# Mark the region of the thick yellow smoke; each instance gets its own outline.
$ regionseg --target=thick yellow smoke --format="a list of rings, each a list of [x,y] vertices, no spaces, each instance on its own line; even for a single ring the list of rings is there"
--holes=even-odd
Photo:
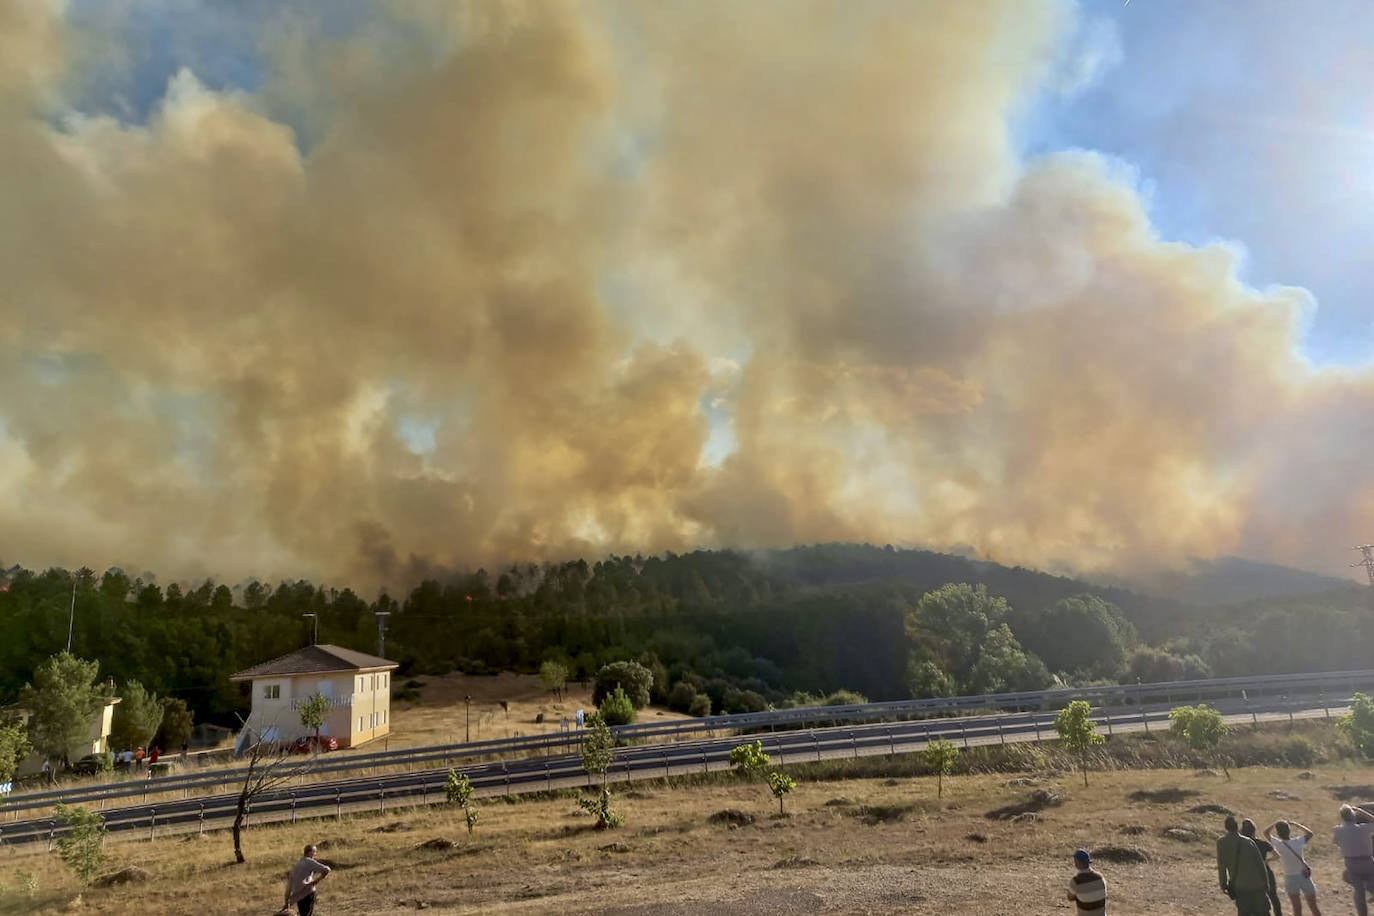
[[[1374,374],[1314,370],[1295,356],[1305,293],[1247,289],[1229,248],[1196,249],[1159,239],[1122,169],[1085,153],[1019,161],[1009,127],[1045,82],[1075,13],[1070,5],[1006,3],[391,4],[375,26],[328,38],[299,15],[261,24],[270,66],[256,92],[212,91],[183,69],[146,121],[82,112],[74,99],[122,55],[110,38],[64,27],[61,8],[22,0],[0,11],[0,560],[153,569],[176,576],[300,575],[397,586],[426,569],[581,554],[852,539],[973,548],[997,560],[1128,572],[1226,552],[1331,569],[1374,511],[1358,447],[1374,439]]]

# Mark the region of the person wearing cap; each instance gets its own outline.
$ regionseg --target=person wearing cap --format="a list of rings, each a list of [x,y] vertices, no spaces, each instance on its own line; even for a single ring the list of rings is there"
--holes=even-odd
[[[1103,876],[1092,868],[1091,856],[1088,851],[1079,848],[1072,857],[1077,870],[1070,880],[1068,888],[1068,899],[1076,903],[1078,914],[1104,914],[1106,905],[1106,885]]]
[[[1221,889],[1235,902],[1238,916],[1269,916],[1270,911],[1268,871],[1259,848],[1254,841],[1240,833],[1237,818],[1227,815],[1224,824],[1226,832],[1216,842],[1218,876]]]

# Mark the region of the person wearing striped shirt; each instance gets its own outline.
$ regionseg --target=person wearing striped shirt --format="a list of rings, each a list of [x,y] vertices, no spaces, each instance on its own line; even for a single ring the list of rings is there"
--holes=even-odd
[[[1091,857],[1088,851],[1079,848],[1072,857],[1077,870],[1070,880],[1068,890],[1068,899],[1076,903],[1078,914],[1105,914],[1107,897],[1105,880],[1102,875],[1092,868]]]

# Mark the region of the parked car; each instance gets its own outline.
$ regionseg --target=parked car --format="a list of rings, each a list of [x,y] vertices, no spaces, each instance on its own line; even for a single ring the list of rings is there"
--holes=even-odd
[[[339,746],[337,738],[330,736],[317,736],[312,735],[299,738],[292,744],[290,749],[292,753],[309,753],[316,750],[321,752],[337,750]]]
[[[113,762],[108,754],[88,754],[75,761],[71,766],[72,773],[82,775],[93,775],[110,767]]]

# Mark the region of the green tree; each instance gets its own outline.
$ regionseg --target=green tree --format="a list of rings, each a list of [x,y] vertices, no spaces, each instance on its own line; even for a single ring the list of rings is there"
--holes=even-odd
[[[9,782],[14,778],[19,765],[32,750],[24,725],[17,721],[0,722],[0,782]]]
[[[599,776],[604,789],[606,784],[607,774],[614,757],[615,739],[607,724],[599,714],[593,713],[587,720],[581,744],[581,758],[585,772],[591,777]]]
[[[694,717],[703,717],[711,715],[712,711],[712,703],[710,697],[705,694],[696,694],[692,699],[687,710],[688,714]]]
[[[984,585],[949,584],[925,594],[905,616],[906,633],[915,646],[917,662],[930,660],[959,683],[964,682],[977,660],[987,634],[1004,620],[1011,610],[1004,598],[989,595]]]
[[[120,696],[120,701],[113,710],[110,740],[115,749],[122,749],[148,746],[162,723],[164,708],[158,697],[145,689],[141,683],[131,679],[126,682]]]
[[[967,686],[970,693],[994,693],[1045,689],[1053,681],[1042,660],[1024,651],[1007,625],[1001,624],[989,631],[980,649],[979,659],[970,671]]]
[[[637,710],[649,705],[653,679],[652,672],[645,666],[633,661],[619,661],[604,665],[597,671],[593,695],[593,701],[597,706],[618,687],[623,688]]]
[[[56,810],[57,820],[66,825],[67,830],[56,840],[60,858],[78,877],[83,883],[89,883],[104,863],[103,845],[105,834],[103,818],[98,812],[81,807],[58,803]]]
[[[327,717],[330,707],[330,700],[317,690],[300,705],[298,711],[300,721],[303,727],[313,730],[317,739]]]
[[[446,784],[446,796],[449,802],[459,805],[464,811],[467,829],[470,837],[479,819],[479,810],[473,802],[474,788],[466,774],[458,774],[455,770],[449,769]]]
[[[951,772],[959,754],[959,748],[954,744],[944,739],[937,739],[928,744],[923,754],[926,763],[935,773],[937,777],[937,799],[942,797],[943,777]]]
[[[21,691],[19,703],[30,712],[30,738],[37,751],[50,759],[59,759],[68,766],[70,749],[84,744],[89,740],[94,718],[104,705],[105,697],[97,685],[99,662],[84,660],[65,652],[48,658],[34,673],[34,680]]]
[[[1056,718],[1055,727],[1065,747],[1078,756],[1085,788],[1088,784],[1087,769],[1087,756],[1090,749],[1103,743],[1105,738],[1096,733],[1096,727],[1091,718],[1091,708],[1088,702],[1076,699],[1060,711]]]
[[[906,682],[909,693],[914,698],[947,697],[955,694],[957,686],[946,672],[932,659],[918,657],[917,653],[913,653],[907,664],[906,675]]]
[[[163,715],[161,727],[161,746],[165,748],[178,748],[189,742],[193,725],[193,715],[185,701],[178,698],[164,698],[163,703]]]
[[[753,777],[768,767],[771,762],[771,757],[763,750],[760,740],[752,743],[739,745],[731,749],[729,760],[736,772],[745,777]]]
[[[541,683],[546,691],[555,693],[557,697],[561,702],[568,677],[567,667],[561,662],[551,659],[543,662],[540,667],[539,674]]]
[[[777,798],[779,805],[779,815],[784,814],[783,803],[784,796],[796,788],[796,780],[790,776],[781,772],[773,771],[768,774],[768,781],[771,793]]]
[[[1127,652],[1136,641],[1135,630],[1116,605],[1092,594],[1083,594],[1063,599],[1051,606],[1035,612],[1011,614],[1009,620],[1018,640],[1025,649],[1037,656],[1053,671],[1081,674],[1090,677],[1115,677],[1126,663]]]
[[[1366,757],[1374,757],[1374,704],[1368,696],[1362,693],[1356,693],[1352,699],[1350,712],[1340,719],[1338,725],[1359,752]]]
[[[1186,706],[1174,708],[1169,715],[1171,733],[1186,742],[1192,750],[1213,756],[1214,760],[1221,765],[1228,781],[1230,779],[1229,772],[1224,756],[1217,753],[1217,749],[1228,733],[1228,727],[1218,711],[1205,704],[1200,704],[1196,707]]]
[[[636,716],[636,709],[622,687],[617,686],[613,692],[603,700],[598,710],[602,719],[607,725],[612,727],[634,723]]]

